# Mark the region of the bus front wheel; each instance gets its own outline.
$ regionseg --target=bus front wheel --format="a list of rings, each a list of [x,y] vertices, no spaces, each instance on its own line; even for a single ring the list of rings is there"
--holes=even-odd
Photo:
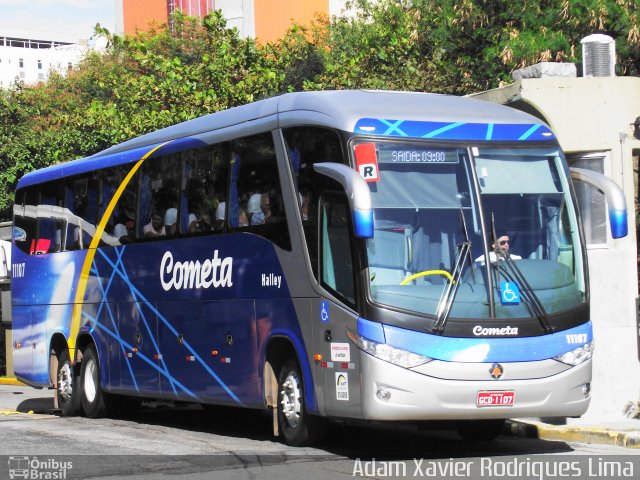
[[[57,363],[58,361],[56,376],[57,376],[56,393],[58,407],[63,416],[74,416],[80,414],[81,404],[81,391],[79,377],[74,372],[74,368],[71,364],[68,350],[64,348],[57,356]]]
[[[81,391],[82,407],[86,416],[90,418],[100,418],[106,416],[107,410],[105,400],[105,395],[101,388],[100,379],[100,370],[97,353],[94,346],[90,345],[86,349],[83,354],[83,359],[81,365],[81,372],[80,379],[82,387]]]
[[[323,430],[323,422],[318,418],[309,415],[305,407],[303,381],[299,366],[295,360],[291,359],[283,364],[278,376],[278,426],[286,444],[293,446],[306,446],[318,440]]]

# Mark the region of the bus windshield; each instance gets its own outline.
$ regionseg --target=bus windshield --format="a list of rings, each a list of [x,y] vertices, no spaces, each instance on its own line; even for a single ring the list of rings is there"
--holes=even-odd
[[[376,303],[406,311],[436,316],[441,321],[449,317],[458,319],[538,317],[544,325],[550,314],[579,306],[586,301],[583,260],[577,218],[561,153],[557,148],[467,148],[435,145],[428,143],[381,143],[355,145],[356,161],[359,149],[374,149],[378,168],[377,181],[369,183],[373,199],[375,226],[374,237],[366,241],[371,299]]]

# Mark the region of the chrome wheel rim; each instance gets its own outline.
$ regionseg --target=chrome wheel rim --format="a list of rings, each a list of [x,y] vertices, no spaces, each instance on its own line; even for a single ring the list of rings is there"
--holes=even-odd
[[[69,363],[65,363],[58,369],[58,393],[61,398],[65,401],[70,401],[73,391],[72,377],[71,370]]]
[[[283,389],[281,392],[281,400],[282,410],[285,419],[290,428],[295,428],[299,424],[301,413],[301,406],[300,402],[301,394],[299,378],[294,372],[289,372],[283,384]]]

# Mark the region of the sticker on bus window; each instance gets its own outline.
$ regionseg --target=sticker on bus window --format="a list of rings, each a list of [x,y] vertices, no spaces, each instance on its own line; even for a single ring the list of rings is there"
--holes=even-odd
[[[366,182],[378,182],[380,179],[375,144],[371,143],[363,143],[355,146],[355,154],[357,170]]]
[[[500,281],[500,288],[501,304],[520,304],[520,292],[518,284],[515,282],[510,282]]]
[[[47,239],[38,239],[37,244],[34,238],[31,244],[30,251],[30,255],[40,255],[48,253],[51,245],[51,240]]]
[[[335,372],[336,386],[336,399],[342,401],[349,401],[348,375],[346,372]]]

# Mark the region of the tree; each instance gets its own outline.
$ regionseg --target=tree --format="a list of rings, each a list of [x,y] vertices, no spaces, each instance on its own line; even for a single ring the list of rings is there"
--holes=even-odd
[[[310,42],[323,59],[324,70],[305,79],[307,88],[385,88],[463,94],[494,88],[505,82],[510,82],[512,70],[543,61],[561,61],[579,63],[581,55],[580,40],[588,34],[599,32],[611,35],[616,41],[618,57],[618,75],[640,75],[640,26],[637,0],[355,0],[347,4],[355,13],[352,17],[337,17],[325,24],[320,18],[303,37],[297,33],[284,40],[301,51],[309,49],[301,43]],[[314,30],[327,32],[323,35],[314,34]]]
[[[0,91],[0,185],[0,218],[11,217],[10,208],[17,179],[31,170],[89,155],[136,136],[196,117],[273,95],[280,89],[280,80],[273,64],[254,40],[240,38],[237,30],[228,28],[221,12],[215,12],[202,21],[176,13],[172,19],[171,26],[125,38],[114,35],[98,26],[96,33],[107,38],[109,46],[105,54],[91,53],[83,60],[78,68],[64,77],[52,74],[48,83],[25,87],[17,85],[13,89]]]

